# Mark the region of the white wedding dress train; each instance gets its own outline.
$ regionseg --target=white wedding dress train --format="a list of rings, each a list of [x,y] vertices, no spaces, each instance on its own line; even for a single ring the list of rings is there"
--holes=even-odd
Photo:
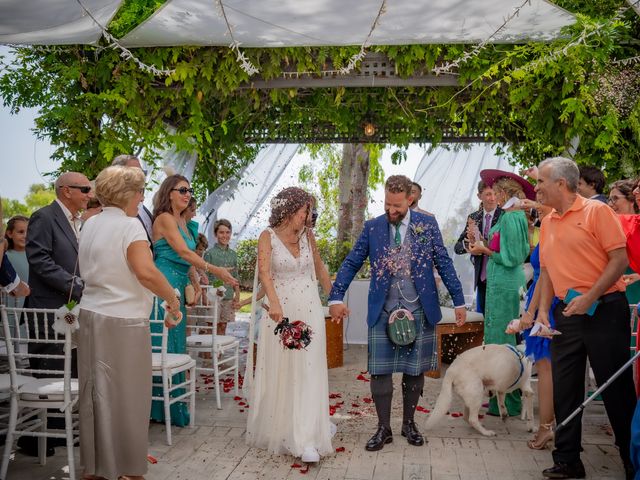
[[[276,324],[266,313],[261,315],[255,375],[250,391],[246,440],[248,445],[265,449],[275,454],[290,454],[300,458],[306,449],[313,448],[321,455],[333,454],[329,409],[325,322],[314,271],[313,258],[306,235],[300,241],[300,258],[295,258],[271,229],[267,229],[271,233],[272,254],[271,267],[275,288],[285,316],[291,321],[302,320],[312,328],[313,334],[311,344],[304,350],[287,350],[279,342],[279,337],[273,334]]]

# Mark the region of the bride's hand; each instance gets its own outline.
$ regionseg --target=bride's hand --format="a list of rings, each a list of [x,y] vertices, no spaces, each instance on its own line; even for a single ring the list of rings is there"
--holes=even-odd
[[[270,305],[268,310],[269,314],[269,316],[274,322],[279,323],[281,322],[283,318],[283,314],[282,309],[279,303],[275,303]]]

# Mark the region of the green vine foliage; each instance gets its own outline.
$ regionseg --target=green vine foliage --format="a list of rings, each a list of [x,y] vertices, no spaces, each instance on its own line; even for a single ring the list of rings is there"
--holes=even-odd
[[[331,125],[339,133],[359,132],[364,119],[396,127],[388,141],[399,148],[392,159],[403,161],[402,149],[416,138],[428,138],[437,145],[446,129],[462,135],[482,131],[488,142],[508,145],[516,160],[526,165],[538,162],[545,157],[562,153],[579,139],[576,161],[604,166],[609,178],[633,174],[640,156],[640,107],[635,89],[638,85],[638,63],[622,66],[613,62],[637,55],[640,19],[630,10],[619,21],[610,21],[623,1],[558,0],[557,4],[577,13],[577,24],[565,30],[565,37],[555,42],[489,46],[459,68],[459,87],[339,88],[259,90],[251,87],[247,74],[241,70],[232,51],[225,47],[135,48],[134,53],[142,62],[175,71],[170,77],[157,77],[120,58],[117,50],[100,46],[33,47],[15,49],[15,57],[1,64],[0,91],[4,105],[16,112],[25,107],[39,108],[35,132],[56,146],[54,158],[60,161],[60,170],[81,170],[92,178],[119,153],[141,153],[152,163],[156,152],[169,145],[199,154],[193,182],[200,196],[216,187],[254,159],[261,146],[245,142],[248,135],[263,131],[269,136],[285,136],[291,127],[314,133],[320,125]],[[248,49],[244,52],[266,80],[279,77],[285,69],[315,72],[344,65],[359,47]],[[443,61],[457,59],[470,45],[406,45],[371,47],[393,59],[400,77],[426,72]],[[110,28],[121,36],[165,2],[161,0],[132,1],[126,1]],[[586,34],[584,42],[575,41]]]

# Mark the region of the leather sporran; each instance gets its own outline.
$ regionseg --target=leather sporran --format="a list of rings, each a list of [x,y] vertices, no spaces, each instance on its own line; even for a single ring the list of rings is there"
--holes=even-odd
[[[416,340],[417,332],[416,322],[412,313],[406,309],[396,309],[389,315],[387,330],[388,336],[392,343],[399,346],[404,346],[412,344]]]

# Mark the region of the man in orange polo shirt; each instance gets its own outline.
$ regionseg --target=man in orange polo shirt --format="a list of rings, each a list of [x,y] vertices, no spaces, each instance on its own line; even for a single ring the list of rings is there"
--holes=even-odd
[[[537,320],[549,326],[548,312],[553,295],[564,301],[558,303],[553,312],[557,328],[562,334],[554,337],[551,343],[554,406],[557,423],[562,422],[583,402],[585,393],[585,372],[587,356],[594,372],[597,383],[601,385],[628,360],[628,351],[630,340],[630,310],[624,293],[625,287],[621,277],[627,266],[626,239],[615,213],[602,202],[586,199],[577,194],[579,171],[574,161],[561,157],[544,160],[539,166],[539,176],[536,188],[539,201],[556,209],[543,220],[540,233],[541,297]],[[607,388],[602,395],[628,479],[634,474],[629,455],[630,427],[636,401],[631,369],[629,369]],[[554,466],[543,471],[545,478],[585,478],[585,469],[580,459],[581,437],[581,415],[577,415],[568,425],[557,432],[553,454]],[[580,294],[570,300],[572,289]],[[595,311],[590,310],[597,301]]]

